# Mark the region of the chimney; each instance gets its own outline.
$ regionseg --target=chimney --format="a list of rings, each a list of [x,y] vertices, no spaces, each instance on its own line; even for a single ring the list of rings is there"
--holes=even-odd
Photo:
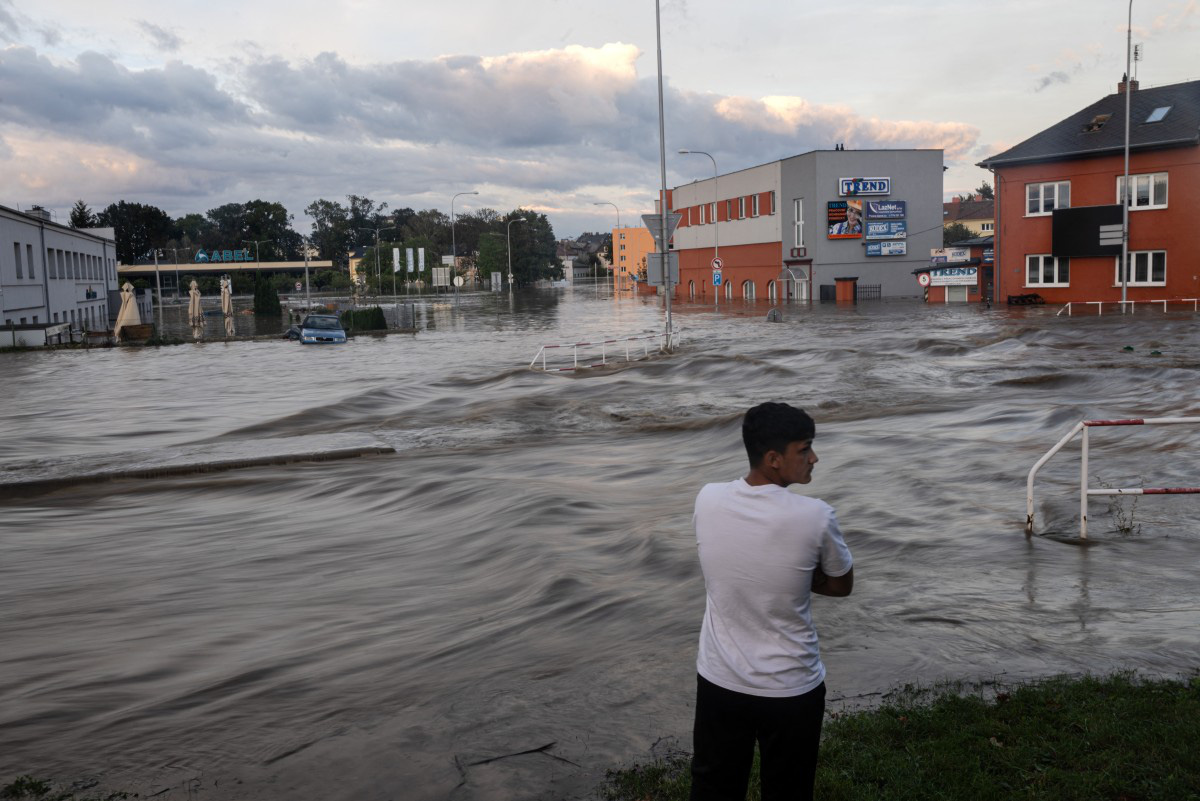
[[[1140,83],[1135,79],[1131,81],[1128,81],[1127,74],[1123,74],[1121,81],[1117,84],[1117,94],[1122,94],[1125,93],[1127,81],[1128,82],[1130,91],[1137,91]]]
[[[48,221],[52,219],[51,212],[39,205],[32,205],[25,213],[26,215]]]

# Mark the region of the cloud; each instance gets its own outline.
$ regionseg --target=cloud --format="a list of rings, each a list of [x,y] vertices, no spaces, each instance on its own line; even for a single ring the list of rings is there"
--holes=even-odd
[[[20,32],[20,27],[12,10],[13,6],[10,0],[0,0],[0,42],[17,42]]]
[[[136,24],[146,35],[149,40],[157,47],[167,52],[175,52],[182,46],[183,40],[175,33],[162,27],[145,20],[138,20]]]
[[[1066,84],[1070,82],[1071,78],[1068,74],[1062,71],[1054,71],[1043,76],[1038,80],[1034,90],[1036,92],[1040,92],[1052,85],[1057,84]]]
[[[355,65],[332,52],[297,61],[245,51],[225,81],[204,69],[173,60],[160,68],[133,70],[100,53],[86,52],[62,64],[21,45],[0,50],[0,92],[6,111],[0,130],[13,154],[0,157],[0,171],[21,176],[17,187],[32,196],[11,200],[69,205],[80,196],[99,207],[120,198],[152,203],[175,215],[258,196],[282,202],[299,218],[311,200],[357,194],[404,206],[446,208],[450,190],[479,189],[478,204],[506,210],[520,205],[559,210],[565,220],[595,218],[594,200],[619,201],[624,215],[651,208],[658,183],[657,81],[637,74],[638,47],[615,42],[601,47],[575,46],[486,57],[460,55],[379,64]],[[949,162],[969,156],[979,137],[976,128],[959,122],[879,119],[840,105],[820,105],[799,97],[747,98],[681,90],[665,85],[667,148],[701,147],[712,152],[725,172],[842,142],[851,148],[942,148]],[[692,165],[670,160],[670,184],[693,179]]]

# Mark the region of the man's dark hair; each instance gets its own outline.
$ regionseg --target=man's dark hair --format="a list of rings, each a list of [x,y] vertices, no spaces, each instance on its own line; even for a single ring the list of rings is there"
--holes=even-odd
[[[815,438],[815,424],[812,418],[804,411],[784,403],[766,402],[753,407],[746,412],[742,426],[743,441],[752,467],[759,465],[767,452],[772,450],[783,453],[790,442],[809,440]]]

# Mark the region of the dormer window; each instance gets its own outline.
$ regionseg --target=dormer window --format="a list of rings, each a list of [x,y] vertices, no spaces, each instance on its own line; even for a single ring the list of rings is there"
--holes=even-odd
[[[1170,110],[1171,110],[1172,106],[1164,106],[1155,108],[1146,119],[1144,123],[1156,123],[1162,121]]]
[[[1094,116],[1091,121],[1083,126],[1082,132],[1087,133],[1094,132],[1100,130],[1109,119],[1111,118],[1112,114],[1102,114]]]

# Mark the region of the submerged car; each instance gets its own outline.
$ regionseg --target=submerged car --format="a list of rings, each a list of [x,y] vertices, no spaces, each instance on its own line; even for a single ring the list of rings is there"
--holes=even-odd
[[[299,339],[302,344],[323,344],[346,343],[346,336],[339,319],[336,315],[307,315],[300,326],[300,334]]]

